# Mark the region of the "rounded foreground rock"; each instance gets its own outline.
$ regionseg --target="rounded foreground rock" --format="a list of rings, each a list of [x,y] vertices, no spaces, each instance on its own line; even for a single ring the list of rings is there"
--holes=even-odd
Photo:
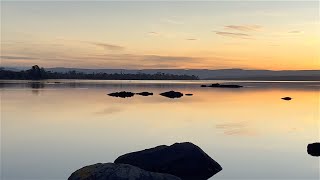
[[[121,156],[116,159],[115,163],[129,164],[143,169],[148,171],[171,174],[175,176],[179,177],[184,180],[206,180],[211,177],[215,174],[222,170],[222,167],[215,161],[210,157],[201,149],[197,146],[191,143],[176,143],[170,146],[163,145],[148,149],[136,152],[129,153]]]
[[[181,180],[181,179],[177,177],[172,175],[152,172],[149,172],[133,166],[126,164],[103,163],[97,163],[99,164],[90,165],[82,168],[72,173],[68,180]]]
[[[315,143],[309,144],[308,143],[307,150],[308,154],[310,154],[312,156],[320,156],[320,142]]]

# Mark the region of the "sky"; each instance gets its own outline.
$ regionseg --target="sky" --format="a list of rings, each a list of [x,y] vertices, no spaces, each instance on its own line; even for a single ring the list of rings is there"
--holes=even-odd
[[[208,1],[199,2],[191,1],[186,2],[176,1],[161,1],[145,2],[123,1],[119,2],[109,1],[1,1],[1,66],[30,66],[36,64],[43,67],[107,68],[144,69],[157,69],[161,68],[170,69],[176,68],[187,69],[218,69],[231,68],[285,70],[312,69],[320,69],[320,44],[319,1]]]

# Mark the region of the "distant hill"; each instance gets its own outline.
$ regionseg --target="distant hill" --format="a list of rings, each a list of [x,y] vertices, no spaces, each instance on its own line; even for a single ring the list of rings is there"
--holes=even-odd
[[[286,80],[290,81],[295,80],[316,81],[320,81],[320,70],[283,70],[279,71],[267,70],[256,70],[234,69],[219,69],[215,70],[203,69],[143,69],[139,70],[135,69],[93,69],[71,68],[58,67],[54,68],[44,68],[48,71],[66,73],[64,72],[75,71],[85,73],[105,73],[112,74],[116,73],[131,74],[143,73],[148,74],[164,73],[178,75],[193,75],[197,76],[201,79],[206,80]],[[19,69],[18,67],[14,69]],[[9,69],[12,70],[13,68]]]

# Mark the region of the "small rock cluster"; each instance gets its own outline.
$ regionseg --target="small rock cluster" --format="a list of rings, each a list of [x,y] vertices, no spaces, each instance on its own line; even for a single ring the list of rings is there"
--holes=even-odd
[[[133,97],[135,94],[143,96],[151,96],[154,94],[151,92],[144,92],[136,93],[124,91],[120,91],[120,92],[109,93],[108,95],[113,97],[117,97],[124,98]],[[160,95],[168,98],[181,98],[183,95],[183,93],[174,91],[169,91],[161,93],[160,94]],[[191,96],[194,94],[186,93],[188,94],[184,94],[187,96]]]

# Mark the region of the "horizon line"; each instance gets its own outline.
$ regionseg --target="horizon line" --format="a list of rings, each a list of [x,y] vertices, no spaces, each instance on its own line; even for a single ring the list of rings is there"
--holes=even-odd
[[[211,69],[205,68],[201,69],[194,68],[196,69],[190,68],[143,68],[139,69],[129,68],[95,68],[77,67],[66,67],[60,66],[50,67],[38,66],[41,67],[45,69],[58,68],[78,69],[95,70],[248,70],[267,71],[320,71],[320,69],[284,69],[280,70],[264,69],[255,69],[237,68],[225,68]],[[0,68],[30,68],[34,65],[30,66],[0,66]]]

